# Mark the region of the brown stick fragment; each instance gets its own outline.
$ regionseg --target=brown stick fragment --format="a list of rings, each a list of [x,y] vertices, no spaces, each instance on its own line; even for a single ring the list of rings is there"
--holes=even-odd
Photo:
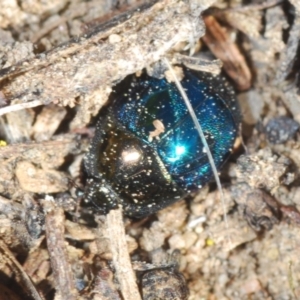
[[[26,290],[34,300],[43,300],[43,299],[36,289],[31,279],[23,269],[23,268],[5,244],[0,240],[0,259],[2,263],[5,262],[10,266],[13,271],[19,278],[22,284]]]
[[[191,46],[191,41],[199,39],[204,33],[204,26],[202,20],[199,16],[202,11],[210,6],[214,0],[191,1],[167,0],[151,0],[140,8],[117,17],[108,22],[97,27],[91,32],[40,55],[30,60],[21,62],[11,67],[0,70],[0,90],[7,101],[17,100],[21,102],[29,102],[38,99],[44,104],[53,103],[73,106],[78,103],[82,104],[81,118],[84,122],[88,121],[91,114],[95,115],[106,100],[114,84],[122,79],[128,74],[132,74],[159,60],[172,50],[177,51],[179,43],[183,48],[187,44]]]
[[[65,219],[63,210],[56,207],[51,197],[47,197],[43,202],[44,209],[46,216],[45,215],[46,235],[47,245],[51,263],[55,285],[56,290],[62,299],[67,300],[74,300],[78,299],[78,294],[75,285],[71,266],[68,260],[67,252],[65,244],[64,235],[65,228],[64,227],[64,223]]]
[[[116,270],[116,275],[119,282],[122,295],[125,300],[142,300],[137,286],[136,279],[132,266],[128,250],[123,220],[122,209],[118,208],[120,209],[115,210],[111,210],[107,216],[106,221],[107,232],[109,233],[110,242],[113,259],[114,266]]]
[[[226,32],[224,28],[221,27],[215,18],[211,16],[206,16],[208,17],[204,17],[204,21],[207,28],[206,34],[202,38],[205,43],[209,48],[213,54],[223,62],[223,67],[225,71],[228,75],[235,83],[237,88],[241,91],[249,89],[251,85],[252,76],[244,57],[239,50],[235,43],[231,41],[230,37]]]
[[[181,63],[185,65],[187,67],[191,69],[200,71],[204,72],[208,72],[216,75],[220,74],[223,63],[219,60],[215,60],[211,61],[202,59],[200,58],[187,56],[180,54],[175,54],[172,63]]]
[[[112,272],[108,269],[104,268],[100,270],[96,276],[93,289],[91,293],[93,296],[94,294],[93,300],[121,300],[120,296],[113,283],[113,276]]]
[[[47,152],[52,149],[54,149],[58,152],[63,153],[75,152],[79,149],[78,142],[75,140],[74,135],[70,134],[71,135],[56,135],[56,139],[48,141],[38,142],[24,143],[14,144],[8,145],[4,147],[0,147],[0,159],[4,159],[13,158],[16,156],[20,156],[25,157],[27,151],[31,151],[34,149],[41,151]],[[38,156],[33,159],[38,159]]]

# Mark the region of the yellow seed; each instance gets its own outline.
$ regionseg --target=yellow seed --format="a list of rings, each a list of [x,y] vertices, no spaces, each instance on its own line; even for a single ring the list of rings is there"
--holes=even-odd
[[[7,142],[3,140],[0,140],[0,147],[2,147],[7,146]]]
[[[209,246],[213,246],[215,244],[214,240],[213,240],[209,238],[207,239],[206,240],[206,245]]]

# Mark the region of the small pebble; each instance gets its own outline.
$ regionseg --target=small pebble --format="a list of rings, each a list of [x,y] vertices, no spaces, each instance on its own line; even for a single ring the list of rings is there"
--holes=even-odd
[[[299,127],[299,123],[292,119],[288,117],[282,116],[283,117],[279,117],[271,119],[267,124],[265,128],[265,130],[266,136],[269,142],[273,144],[279,144],[284,143],[288,140],[292,139],[296,132],[298,131]]]

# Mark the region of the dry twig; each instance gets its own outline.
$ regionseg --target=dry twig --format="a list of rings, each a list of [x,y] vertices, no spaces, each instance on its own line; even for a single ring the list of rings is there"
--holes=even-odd
[[[251,85],[252,76],[245,59],[241,52],[239,50],[236,44],[232,42],[227,32],[220,25],[217,21],[213,16],[208,16],[204,18],[207,29],[206,35],[202,38],[213,54],[217,57],[223,62],[223,66],[228,75],[232,78],[235,83],[236,87],[240,90],[247,90]]]
[[[22,284],[27,291],[33,298],[35,300],[43,300],[43,298],[36,289],[30,278],[27,274],[28,273],[24,272],[23,268],[11,252],[4,243],[0,240],[0,253],[1,263],[5,262],[11,267],[14,272],[19,278]]]
[[[71,266],[68,260],[64,236],[64,224],[65,218],[63,209],[56,207],[54,203],[52,198],[46,198],[43,202],[44,210],[46,215],[45,217],[46,233],[47,245],[51,263],[56,290],[63,300],[74,300],[78,299],[78,294],[76,289]]]
[[[5,98],[9,101],[26,102],[34,101],[38,97],[43,104],[55,103],[72,106],[78,101],[82,104],[81,121],[88,122],[91,115],[95,115],[106,100],[111,91],[112,85],[119,81],[127,75],[132,74],[159,60],[172,51],[178,51],[178,45],[193,47],[191,41],[195,41],[204,34],[204,26],[199,16],[201,12],[212,4],[213,0],[191,1],[187,2],[175,0],[156,0],[143,5],[137,10],[126,13],[113,19],[109,22],[99,26],[92,32],[58,47],[48,52],[38,55],[34,59],[21,62],[11,67],[0,70],[0,89]]]
[[[11,105],[6,107],[0,108],[0,116],[2,115],[16,111],[22,110],[24,109],[31,108],[43,105],[44,103],[40,100],[36,100],[26,103],[22,103]]]
[[[111,249],[113,257],[113,261],[116,271],[117,278],[119,282],[121,290],[122,295],[125,300],[141,300],[141,297],[139,293],[134,272],[132,266],[127,246],[122,212],[121,208],[116,210],[111,210],[106,219],[106,223],[107,231],[109,234]]]

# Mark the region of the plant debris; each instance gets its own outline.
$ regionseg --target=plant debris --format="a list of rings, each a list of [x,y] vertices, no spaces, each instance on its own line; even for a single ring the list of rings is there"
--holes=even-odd
[[[103,300],[136,299],[196,300],[203,299],[300,299],[299,233],[300,215],[300,137],[299,133],[300,111],[300,45],[300,5],[298,0],[248,1],[246,6],[243,1],[211,0],[155,0],[110,1],[100,0],[54,1],[0,0],[0,212],[0,298],[16,300],[23,299],[99,299]],[[192,197],[178,202],[148,218],[140,220],[122,218],[121,208],[112,212],[107,216],[92,216],[80,206],[84,181],[81,161],[93,134],[93,122],[88,125],[107,100],[115,84],[130,74],[139,74],[144,68],[155,77],[165,73],[159,61],[166,58],[173,63],[183,63],[190,67],[218,74],[222,65],[235,85],[243,116],[241,136],[233,150],[233,155],[220,174],[227,209],[228,229],[224,223],[220,196],[213,183],[204,187]]]

